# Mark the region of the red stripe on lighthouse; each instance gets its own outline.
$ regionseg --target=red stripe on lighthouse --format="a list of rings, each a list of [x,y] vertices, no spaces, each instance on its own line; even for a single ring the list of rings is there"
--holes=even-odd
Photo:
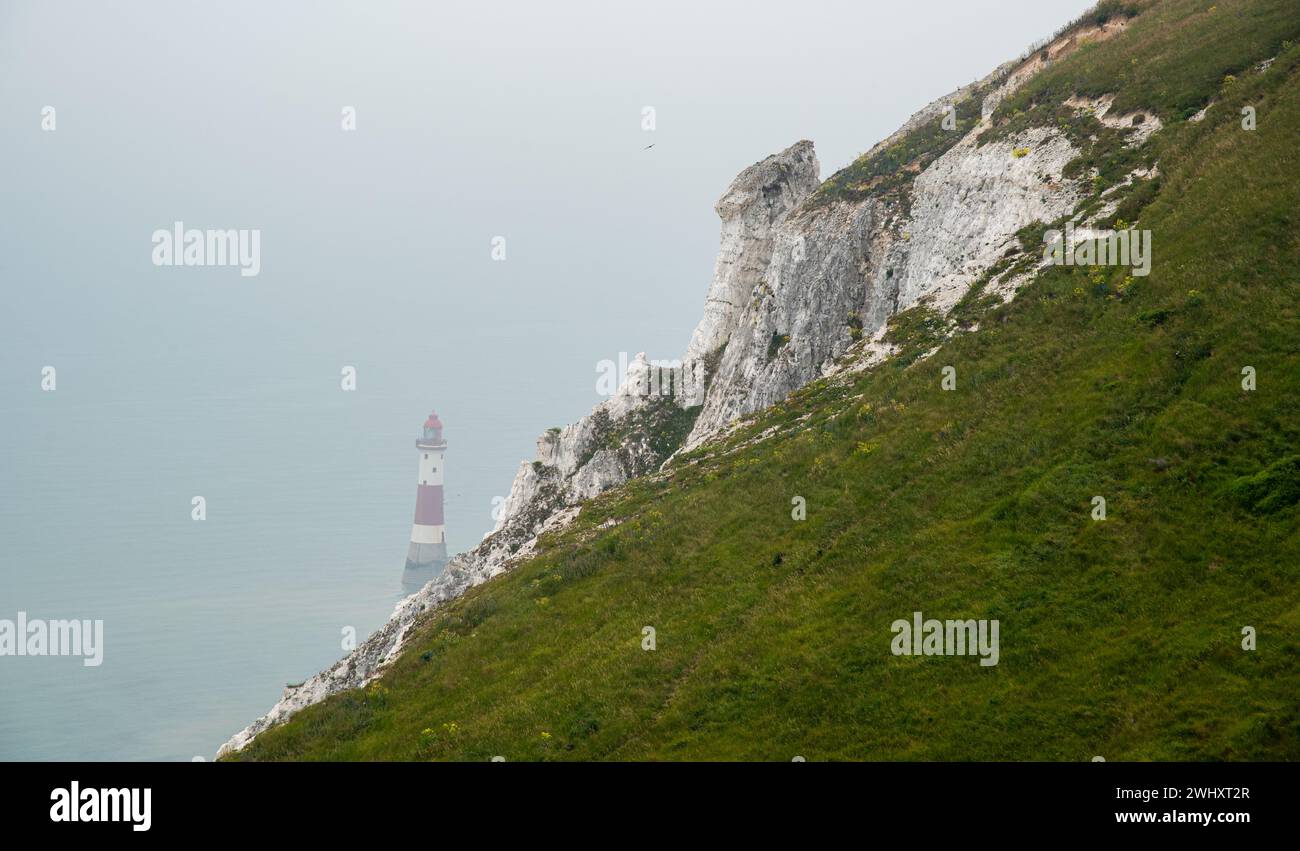
[[[440,525],[444,524],[443,503],[443,485],[425,485],[418,485],[417,504],[414,522],[419,525]]]

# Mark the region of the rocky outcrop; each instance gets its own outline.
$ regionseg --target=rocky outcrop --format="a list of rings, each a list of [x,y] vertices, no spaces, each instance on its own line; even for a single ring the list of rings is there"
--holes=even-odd
[[[642,352],[627,366],[626,377],[612,397],[596,405],[591,414],[561,429],[553,429],[538,437],[535,460],[521,463],[491,535],[496,536],[513,527],[538,528],[554,510],[579,504],[632,478],[657,469],[677,447],[693,422],[703,395],[703,363],[697,364],[698,369],[648,360]]]
[[[855,205],[834,205],[784,221],[773,236],[770,259],[733,318],[732,326],[714,333],[728,340],[716,371],[710,378],[709,391],[687,446],[698,445],[736,417],[775,403],[819,374],[822,364],[841,354],[851,341],[852,321],[867,303],[880,305],[880,321],[892,308],[892,292],[867,293],[875,278],[873,258],[883,257],[888,246],[876,238],[890,213],[874,200]]]
[[[737,314],[745,307],[768,267],[772,255],[774,233],[785,217],[818,188],[820,168],[811,142],[804,140],[741,171],[714,207],[722,222],[720,245],[713,278],[705,302],[704,313],[689,342],[685,359],[697,362],[726,344],[731,330],[735,327]]]
[[[687,446],[700,445],[732,420],[782,400],[794,390],[828,372],[855,341],[876,333],[891,315],[925,300],[940,311],[952,307],[972,283],[1014,244],[1018,230],[1036,221],[1050,221],[1070,213],[1080,194],[1062,175],[1062,168],[1079,153],[1063,135],[1050,128],[1033,128],[1018,137],[979,145],[983,123],[915,177],[903,198],[873,196],[859,201],[805,207],[785,219],[774,231],[770,261],[728,332],[726,348]]]

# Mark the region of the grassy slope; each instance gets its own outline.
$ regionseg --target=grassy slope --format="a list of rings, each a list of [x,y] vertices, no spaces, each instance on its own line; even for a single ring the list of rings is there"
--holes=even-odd
[[[1029,96],[1116,69],[1158,62],[1166,91],[1131,105],[1156,111],[1168,124],[1159,141],[1164,183],[1140,222],[1155,232],[1154,272],[1116,294],[1123,272],[1053,269],[925,361],[903,356],[844,387],[818,382],[756,420],[729,443],[779,425],[771,440],[719,454],[696,453],[671,479],[640,480],[596,500],[540,557],[474,590],[423,625],[393,668],[371,690],[337,696],[262,735],[239,759],[681,759],[686,758],[807,759],[1300,759],[1300,548],[1295,465],[1280,464],[1262,486],[1275,504],[1242,499],[1240,481],[1300,452],[1300,160],[1300,49],[1289,47],[1266,74],[1244,71],[1300,28],[1295,0],[1169,1],[1135,19],[1129,33],[1080,53],[1034,82]],[[1000,618],[1001,664],[985,669],[970,657],[893,657],[889,625],[918,609],[933,617]],[[1180,121],[1180,112],[1212,95],[1220,102],[1200,125]],[[1239,103],[1256,105],[1258,130],[1239,129]],[[957,366],[958,390],[939,391],[939,368]],[[1241,626],[1258,628],[1259,650],[1240,650]],[[1108,520],[1090,519],[1092,495],[1107,497]],[[1255,393],[1239,386],[1244,364],[1259,370]],[[790,499],[807,498],[807,520],[791,520]],[[642,626],[657,629],[657,650],[641,650]],[[1217,92],[1228,71],[1239,79]]]

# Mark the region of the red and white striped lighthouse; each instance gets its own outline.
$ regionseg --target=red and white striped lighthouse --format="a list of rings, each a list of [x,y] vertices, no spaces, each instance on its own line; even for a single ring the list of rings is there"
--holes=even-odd
[[[442,435],[443,426],[436,413],[431,413],[424,424],[422,436],[415,443],[419,456],[417,487],[417,502],[410,544],[406,564],[407,570],[440,571],[448,560],[445,535],[443,503],[443,461],[447,444]]]

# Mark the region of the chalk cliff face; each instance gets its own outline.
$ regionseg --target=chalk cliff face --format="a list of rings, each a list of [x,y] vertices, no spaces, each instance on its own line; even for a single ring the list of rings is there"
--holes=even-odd
[[[774,239],[778,227],[792,211],[817,189],[819,182],[819,165],[811,142],[805,140],[742,171],[714,207],[722,222],[721,242],[713,278],[705,301],[704,314],[688,345],[686,360],[699,360],[725,345],[740,313],[747,304],[766,271],[772,256]]]
[[[698,338],[727,344],[686,447],[699,446],[736,418],[779,402],[794,390],[829,372],[858,339],[871,340],[893,314],[923,302],[942,312],[952,308],[974,281],[1015,244],[1017,231],[1036,221],[1052,221],[1070,213],[1081,194],[1062,174],[1065,165],[1080,153],[1059,131],[1035,127],[1009,139],[980,143],[988,124],[983,120],[915,177],[903,192],[875,194],[852,202],[805,203],[776,223],[765,240],[744,242],[724,230],[723,256],[743,255],[732,267],[745,269],[744,283],[752,285],[747,297],[739,296],[740,281],[731,280],[730,301],[740,303],[729,313],[708,311],[692,342],[692,354]],[[968,86],[920,112],[913,122],[942,115],[944,105],[970,95]],[[1003,98],[1010,82],[994,89],[990,97]]]
[[[715,206],[721,221],[721,246],[703,312],[670,388],[645,355],[638,355],[617,392],[575,423],[540,436],[534,461],[522,463],[493,530],[475,550],[454,557],[445,573],[398,606],[391,620],[348,657],[284,696],[271,712],[231,739],[221,750],[240,748],[266,727],[331,694],[368,683],[400,649],[408,629],[427,611],[507,569],[533,552],[539,533],[571,522],[583,502],[634,477],[659,470],[674,453],[699,446],[743,416],[780,401],[806,383],[837,369],[873,362],[889,351],[880,338],[889,317],[920,303],[946,313],[981,275],[1015,247],[1017,231],[1037,221],[1050,222],[1069,215],[1082,193],[1062,171],[1080,152],[1055,127],[1033,127],[1003,138],[984,139],[994,107],[1041,68],[1081,41],[1077,33],[1042,47],[924,108],[864,157],[898,148],[964,101],[975,106],[969,122],[927,156],[905,164],[879,190],[869,181],[846,196],[826,193],[812,143],[804,140],[743,170]],[[1015,281],[997,292],[1013,296]]]

